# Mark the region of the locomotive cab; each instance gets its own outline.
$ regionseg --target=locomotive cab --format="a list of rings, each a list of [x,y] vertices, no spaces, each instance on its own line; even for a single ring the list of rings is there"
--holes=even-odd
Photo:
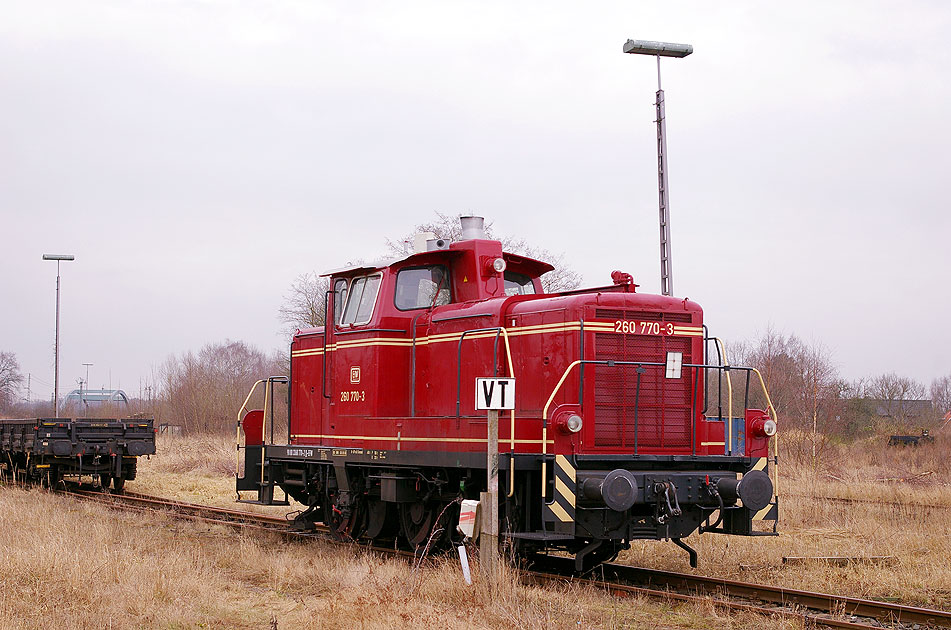
[[[256,502],[272,502],[276,487],[308,507],[297,520],[303,528],[322,521],[339,538],[400,539],[410,547],[452,536],[462,499],[477,499],[486,488],[487,420],[475,410],[475,379],[496,376],[518,380],[516,407],[499,421],[500,532],[518,553],[526,555],[553,549],[574,552],[579,571],[612,557],[635,539],[671,539],[688,549],[681,539],[696,531],[744,535],[775,534],[778,500],[774,492],[776,419],[762,381],[754,369],[726,364],[720,343],[705,334],[702,308],[691,300],[639,293],[630,275],[615,271],[611,285],[546,295],[540,279],[552,265],[503,251],[500,242],[485,238],[478,217],[467,217],[462,240],[442,248],[439,241],[399,260],[330,271],[323,327],[298,331],[292,342],[287,443],[275,443],[264,430],[263,444],[246,443],[244,475],[238,477],[238,491],[257,491]],[[761,385],[764,410],[753,408],[750,386]],[[256,438],[260,415],[243,418]],[[773,521],[772,530],[754,526],[757,520]]]

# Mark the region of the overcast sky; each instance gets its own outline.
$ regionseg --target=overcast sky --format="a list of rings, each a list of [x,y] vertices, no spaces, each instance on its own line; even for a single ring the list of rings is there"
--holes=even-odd
[[[702,303],[712,332],[732,340],[756,338],[769,326],[825,345],[845,378],[894,371],[927,382],[951,371],[949,174],[951,137],[951,3],[942,0],[889,2],[478,2],[0,1],[0,350],[15,352],[39,399],[52,392],[55,263],[41,261],[43,252],[75,254],[62,268],[61,391],[73,389],[89,361],[92,387],[120,385],[133,395],[165,358],[217,340],[244,340],[266,350],[285,347],[277,310],[295,276],[383,254],[385,242],[440,213],[474,212],[488,217],[497,233],[517,235],[565,256],[590,285],[608,284],[614,268],[632,273],[645,291],[659,291],[653,59],[621,53],[628,37],[692,43],[692,57],[665,60],[674,292]]]

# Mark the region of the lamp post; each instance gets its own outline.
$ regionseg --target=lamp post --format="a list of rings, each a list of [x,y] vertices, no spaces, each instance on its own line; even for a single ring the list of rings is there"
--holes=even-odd
[[[52,260],[57,262],[56,295],[55,343],[54,348],[54,417],[58,418],[58,384],[59,362],[59,336],[60,304],[60,263],[63,261],[70,261],[74,260],[74,255],[56,254],[43,254],[42,260]]]
[[[81,396],[84,407],[84,417],[88,416],[88,403],[89,381],[89,367],[95,364],[91,363],[82,363],[86,368],[86,377],[85,382],[86,388],[86,392],[85,396]]]
[[[658,87],[655,102],[657,131],[658,177],[659,201],[661,280],[661,295],[673,295],[673,287],[670,236],[670,221],[668,187],[666,133],[664,94],[661,85],[660,58],[663,56],[681,58],[693,53],[692,45],[640,40],[628,40],[623,47],[623,53],[655,56],[657,60]]]

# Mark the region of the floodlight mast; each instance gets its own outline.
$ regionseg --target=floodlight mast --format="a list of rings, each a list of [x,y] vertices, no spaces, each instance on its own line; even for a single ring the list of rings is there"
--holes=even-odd
[[[661,56],[680,58],[690,55],[693,51],[692,45],[644,40],[628,40],[623,47],[623,53],[649,55],[657,57],[657,66],[658,86],[655,103],[657,131],[658,179],[660,233],[661,293],[668,296],[673,295],[670,225],[666,136],[665,107],[664,95],[661,84],[660,60]]]
[[[56,254],[43,254],[42,260],[57,261],[56,296],[55,338],[54,351],[54,417],[58,419],[58,384],[59,362],[59,332],[60,310],[60,263],[63,261],[71,261],[75,259],[74,255]]]

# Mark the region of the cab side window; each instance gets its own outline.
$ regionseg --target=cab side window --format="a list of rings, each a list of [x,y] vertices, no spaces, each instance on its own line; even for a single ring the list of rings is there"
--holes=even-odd
[[[345,307],[348,293],[348,288],[349,282],[344,279],[337,279],[334,284],[334,300],[333,305],[335,316],[335,324],[340,325]]]
[[[526,275],[514,272],[506,271],[504,275],[504,287],[506,296],[534,294],[535,290],[532,278]]]
[[[341,299],[337,325],[359,325],[368,323],[371,317],[381,282],[381,274],[359,277],[351,279],[348,290],[345,280],[338,280],[335,284],[335,291]]]
[[[452,300],[447,267],[440,265],[429,266],[403,269],[398,272],[396,281],[395,304],[399,310],[409,310],[449,304]]]

